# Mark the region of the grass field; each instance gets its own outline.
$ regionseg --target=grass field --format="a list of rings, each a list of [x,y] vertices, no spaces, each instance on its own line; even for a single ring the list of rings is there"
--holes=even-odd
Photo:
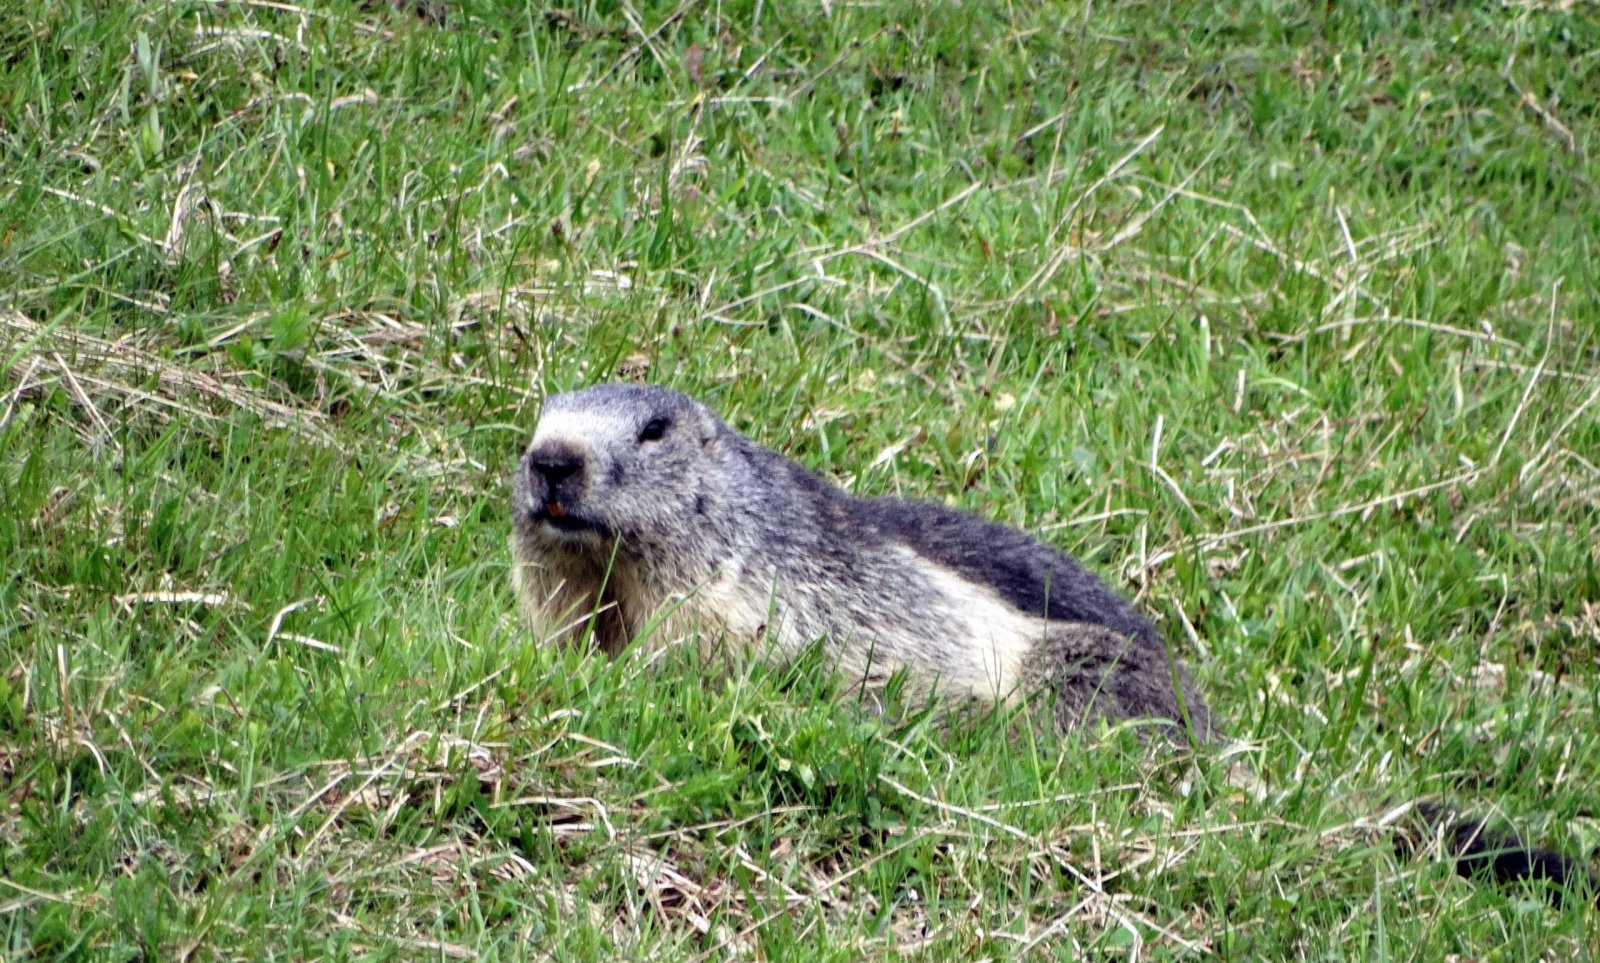
[[[1586,2],[1161,4],[580,3],[560,10],[485,0],[308,4],[293,0],[50,1],[0,12],[0,958],[9,959],[991,959],[1594,960],[1600,922],[1593,908],[1460,880],[1445,863],[1399,851],[1382,814],[1418,794],[1438,794],[1574,854],[1600,844],[1600,15]],[[1197,757],[1142,748],[1128,731],[1056,738],[1008,718],[876,720],[836,694],[819,664],[761,670],[716,686],[685,649],[608,663],[533,647],[517,625],[506,577],[507,477],[546,391],[635,377],[701,394],[736,427],[855,490],[943,499],[1038,533],[1134,595],[1191,662],[1233,744]]]

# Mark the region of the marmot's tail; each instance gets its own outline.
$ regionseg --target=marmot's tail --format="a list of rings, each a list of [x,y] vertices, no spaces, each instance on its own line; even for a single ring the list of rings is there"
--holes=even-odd
[[[1513,833],[1488,827],[1482,820],[1458,816],[1433,799],[1415,802],[1414,809],[1420,823],[1430,835],[1440,840],[1446,857],[1453,859],[1456,871],[1464,877],[1489,880],[1500,885],[1512,885],[1525,881],[1549,883],[1545,891],[1558,906],[1586,892],[1600,907],[1600,878],[1580,861],[1554,851],[1530,846]],[[1396,843],[1409,845],[1413,842],[1401,834]]]

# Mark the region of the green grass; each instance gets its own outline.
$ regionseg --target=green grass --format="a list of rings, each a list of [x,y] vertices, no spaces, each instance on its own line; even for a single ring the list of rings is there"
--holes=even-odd
[[[511,3],[64,2],[0,13],[0,958],[821,959],[1594,959],[1596,912],[1462,880],[1437,860],[1400,856],[1377,818],[1397,801],[1435,792],[1577,854],[1600,843],[1600,475],[1599,22],[1580,4],[1256,3],[1230,13],[1207,4],[583,3],[557,12]],[[637,376],[701,394],[741,430],[860,491],[944,499],[1040,534],[1134,595],[1191,662],[1236,745],[1195,759],[1144,749],[1127,732],[1056,739],[1007,719],[878,721],[836,695],[820,664],[760,669],[716,686],[686,652],[606,663],[533,647],[516,623],[506,577],[506,478],[546,391]]]

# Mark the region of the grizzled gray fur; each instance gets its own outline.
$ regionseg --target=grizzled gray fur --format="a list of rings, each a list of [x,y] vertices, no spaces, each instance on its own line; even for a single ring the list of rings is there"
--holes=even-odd
[[[903,672],[914,694],[1006,703],[1042,691],[1052,695],[1064,728],[1095,719],[1159,718],[1204,740],[1215,739],[1207,706],[1154,627],[1117,594],[1070,558],[1020,532],[933,503],[852,496],[732,430],[695,399],[665,389],[630,385],[603,385],[549,398],[514,481],[513,572],[520,601],[541,639],[591,638],[610,655],[637,639],[648,645],[695,637],[707,656],[790,658],[820,641],[844,678],[874,695],[893,673]],[[1421,802],[1419,823],[1442,841],[1460,873],[1505,881],[1544,880],[1591,895],[1600,885],[1581,863]]]
[[[601,649],[614,655],[637,636],[654,645],[693,635],[706,652],[789,659],[820,640],[846,680],[874,692],[901,670],[915,695],[1007,702],[1052,689],[1061,723],[1069,727],[1090,719],[1160,718],[1211,738],[1209,708],[1154,627],[1106,584],[1065,555],[1018,531],[930,502],[855,497],[734,431],[697,400],[659,387],[608,384],[550,397],[514,481],[513,572],[521,603],[542,639],[581,638],[587,629]]]

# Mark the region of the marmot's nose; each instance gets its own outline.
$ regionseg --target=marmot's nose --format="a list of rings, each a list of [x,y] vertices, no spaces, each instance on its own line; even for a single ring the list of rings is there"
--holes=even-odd
[[[544,478],[547,484],[553,488],[563,481],[575,475],[582,469],[584,462],[582,455],[569,449],[533,451],[528,458],[531,469]]]

